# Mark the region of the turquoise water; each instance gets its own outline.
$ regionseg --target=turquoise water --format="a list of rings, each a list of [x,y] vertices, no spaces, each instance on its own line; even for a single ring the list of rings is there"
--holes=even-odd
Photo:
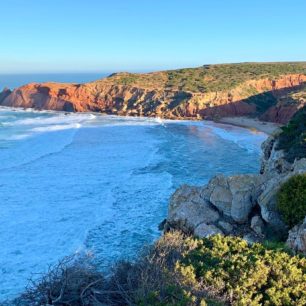
[[[134,257],[144,244],[151,242],[159,236],[158,225],[166,216],[169,197],[176,188],[184,183],[195,185],[205,184],[214,174],[253,173],[258,171],[261,142],[266,138],[265,134],[252,132],[241,128],[207,122],[166,121],[158,119],[117,117],[92,114],[73,114],[65,115],[65,113],[24,111],[0,108],[0,239],[2,247],[0,249],[0,301],[6,298],[12,298],[22,291],[32,273],[43,273],[48,266],[64,256],[77,252],[91,252],[102,269],[119,258]]]

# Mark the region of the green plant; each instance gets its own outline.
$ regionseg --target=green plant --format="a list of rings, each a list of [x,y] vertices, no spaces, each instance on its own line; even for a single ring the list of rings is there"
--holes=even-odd
[[[297,175],[292,177],[286,182],[282,185],[277,195],[277,207],[283,218],[286,224],[290,227],[292,227],[302,221],[306,215],[306,174]]]
[[[285,159],[292,163],[295,159],[299,159],[305,157],[306,157],[306,105],[297,112],[286,126],[282,128],[282,133],[279,135],[277,149],[284,150],[285,154]]]
[[[215,293],[225,297],[227,301],[234,305],[250,305],[254,306],[265,305],[305,305],[306,301],[306,293],[305,289],[306,279],[306,259],[295,256],[291,256],[285,252],[266,249],[262,244],[256,244],[250,245],[245,241],[240,238],[234,237],[226,237],[219,235],[211,237],[197,240],[197,247],[186,254],[183,260],[181,260],[177,266],[178,270],[189,279],[195,279],[195,283],[201,284],[202,288],[206,288]]]
[[[278,249],[271,250],[260,244],[249,245],[245,240],[235,237],[226,237],[219,235],[201,239],[192,237],[187,237],[177,232],[171,232],[166,234],[161,238],[134,262],[119,262],[109,276],[105,277],[85,261],[65,261],[52,269],[39,281],[35,283],[22,296],[19,303],[12,303],[7,305],[64,305],[88,306],[97,304],[115,306],[135,305],[144,306],[206,306],[237,305],[242,306],[277,305],[306,305],[306,259],[298,256],[293,256]]]

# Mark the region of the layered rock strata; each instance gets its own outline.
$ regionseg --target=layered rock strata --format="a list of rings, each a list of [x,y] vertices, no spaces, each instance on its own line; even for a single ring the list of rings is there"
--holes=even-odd
[[[166,83],[150,84],[143,81],[139,85],[136,81],[125,86],[123,81],[130,76],[123,74],[117,74],[107,78],[84,84],[52,83],[32,83],[10,91],[6,90],[0,95],[0,105],[5,106],[65,111],[78,112],[100,112],[110,114],[157,117],[173,119],[215,119],[228,116],[256,116],[266,121],[286,123],[293,115],[306,101],[301,97],[294,99],[286,97],[291,92],[305,88],[306,74],[292,74],[282,75],[277,78],[251,79],[230,88],[204,92],[180,89],[180,86],[174,87],[167,87]],[[156,73],[142,75],[144,79],[153,80]],[[142,74],[136,77],[141,78]]]

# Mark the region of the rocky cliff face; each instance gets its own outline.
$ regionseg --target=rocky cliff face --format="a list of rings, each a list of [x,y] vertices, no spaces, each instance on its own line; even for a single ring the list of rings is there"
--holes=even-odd
[[[263,154],[260,173],[256,175],[237,175],[226,177],[222,175],[218,175],[211,179],[208,184],[202,187],[193,187],[185,185],[180,188],[175,192],[170,201],[167,221],[165,229],[174,228],[178,228],[186,232],[190,232],[200,236],[208,236],[219,233],[239,235],[250,241],[255,241],[263,239],[267,234],[273,232],[282,235],[287,233],[288,229],[282,220],[276,209],[276,195],[281,185],[285,182],[292,176],[297,174],[306,173],[306,158],[295,159],[293,163],[286,161],[283,150],[277,150],[278,135],[281,131],[277,131],[274,135],[270,136],[262,145]],[[288,245],[300,251],[306,252],[306,247],[302,250],[301,246],[306,246],[305,242],[305,221],[303,225],[295,228],[289,233]]]
[[[285,99],[291,92],[305,90],[306,74],[292,74],[280,75],[275,79],[271,78],[251,79],[225,89],[200,91],[200,89],[187,90],[184,86],[174,86],[170,87],[165,83],[140,82],[135,81],[125,82],[127,76],[118,74],[95,82],[85,84],[37,83],[29,84],[16,89],[11,92],[7,91],[0,94],[0,105],[17,107],[80,112],[99,112],[111,114],[139,116],[150,116],[174,119],[188,118],[195,119],[212,119],[227,116],[238,116],[245,115],[258,116],[264,120],[283,123],[287,122],[300,106],[306,103],[305,99]],[[136,76],[145,80],[147,75]],[[154,79],[153,73],[148,80]]]

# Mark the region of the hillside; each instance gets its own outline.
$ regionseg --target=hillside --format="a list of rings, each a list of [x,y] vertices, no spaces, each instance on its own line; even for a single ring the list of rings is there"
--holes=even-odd
[[[227,116],[239,116],[246,115],[256,117],[266,121],[286,123],[305,102],[306,90],[306,62],[298,63],[251,63],[208,65],[196,68],[190,68],[157,72],[141,74],[123,73],[112,74],[107,78],[84,84],[46,83],[34,83],[23,86],[12,91],[7,90],[0,94],[0,106],[31,107],[38,109],[44,109],[83,112],[90,111],[122,115],[160,117],[174,119],[216,119]]]

